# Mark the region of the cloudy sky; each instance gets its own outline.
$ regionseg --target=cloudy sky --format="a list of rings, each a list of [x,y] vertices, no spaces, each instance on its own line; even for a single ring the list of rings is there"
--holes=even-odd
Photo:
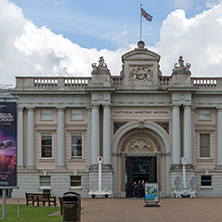
[[[126,52],[135,48],[140,36],[140,4],[142,3],[145,10],[153,16],[153,21],[149,22],[142,18],[143,38],[147,48],[161,55],[160,67],[163,75],[171,75],[173,66],[177,62],[179,55],[183,56],[186,63],[191,63],[192,76],[211,76],[222,77],[222,0],[166,0],[132,1],[124,0],[120,1],[84,0],[0,0],[0,74],[1,78],[0,89],[10,84],[15,84],[15,76],[90,76],[92,63],[97,62],[100,56],[104,56],[105,60],[112,75],[119,75],[121,68],[121,56]]]

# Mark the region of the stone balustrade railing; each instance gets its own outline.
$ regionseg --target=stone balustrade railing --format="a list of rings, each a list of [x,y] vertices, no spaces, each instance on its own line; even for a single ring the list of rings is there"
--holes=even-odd
[[[219,78],[191,78],[192,83],[194,87],[200,87],[209,88],[207,87],[212,88],[213,86],[213,88],[217,87],[218,81],[221,82],[222,80]]]
[[[170,86],[171,84],[171,77],[169,76],[163,76],[159,77],[159,85],[162,86]]]
[[[88,87],[91,87],[91,77],[16,77],[16,90],[26,90],[30,91],[41,90],[59,90],[57,91],[68,90],[72,91],[79,90],[84,90]],[[191,85],[201,91],[205,90],[209,91],[210,90],[214,91],[217,90],[222,91],[222,78],[209,78],[191,77]],[[159,86],[166,88],[173,86],[173,84],[171,76],[160,76],[159,79]],[[124,88],[124,82],[122,76],[111,76],[111,83],[112,87],[116,87],[118,89],[119,87]]]

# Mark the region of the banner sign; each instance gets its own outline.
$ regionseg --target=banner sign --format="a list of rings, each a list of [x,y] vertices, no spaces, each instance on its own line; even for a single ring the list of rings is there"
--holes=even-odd
[[[157,183],[146,183],[145,186],[145,201],[146,203],[153,202],[157,202],[155,203],[159,202],[159,184]]]
[[[0,188],[3,187],[12,187],[17,186],[17,157],[16,159],[17,151],[16,135],[17,129],[17,104],[14,102],[0,102]]]

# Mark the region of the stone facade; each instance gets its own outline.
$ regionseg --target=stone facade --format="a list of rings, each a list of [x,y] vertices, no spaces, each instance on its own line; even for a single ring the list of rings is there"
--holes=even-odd
[[[197,196],[221,196],[222,185],[221,181],[222,175],[222,78],[191,78],[190,63],[184,64],[183,58],[179,57],[178,63],[174,65],[171,77],[162,75],[159,64],[160,56],[146,49],[143,42],[139,42],[138,47],[122,56],[122,70],[119,76],[112,76],[102,56],[97,64],[92,64],[92,77],[16,77],[16,88],[9,93],[18,97],[18,190],[13,190],[12,197],[24,197],[24,192],[39,192],[45,189],[50,189],[52,195],[61,196],[64,192],[71,191],[79,192],[84,197],[88,197],[90,179],[97,186],[98,173],[97,156],[104,156],[102,186],[104,187],[108,178],[113,197],[127,197],[129,178],[132,172],[126,166],[126,162],[129,157],[140,158],[150,163],[154,160],[148,172],[160,186],[160,193],[163,198],[171,196],[175,178],[182,175],[182,170],[180,158],[184,156],[187,160],[187,185],[194,174],[197,178]],[[81,156],[76,156],[72,152],[76,144],[73,144],[72,138],[81,135]],[[50,154],[46,159],[43,153],[44,145],[42,135],[51,137]],[[138,178],[150,178],[144,174],[141,167],[141,171],[132,176],[131,180]],[[44,178],[48,179],[47,186],[42,185]],[[50,118],[45,119],[40,116],[44,114]]]

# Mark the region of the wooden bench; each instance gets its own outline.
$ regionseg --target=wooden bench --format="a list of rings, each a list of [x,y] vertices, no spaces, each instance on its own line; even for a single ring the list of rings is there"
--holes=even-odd
[[[60,207],[60,212],[62,216],[63,214],[63,197],[59,197]]]
[[[35,201],[37,205],[37,206],[41,206],[39,205],[45,206],[45,205],[47,202],[49,207],[51,206],[51,202],[55,207],[56,205],[56,197],[51,197],[50,194],[46,193],[47,194],[39,193],[25,193],[26,197],[26,204],[27,206],[32,205],[30,206],[35,206]]]

